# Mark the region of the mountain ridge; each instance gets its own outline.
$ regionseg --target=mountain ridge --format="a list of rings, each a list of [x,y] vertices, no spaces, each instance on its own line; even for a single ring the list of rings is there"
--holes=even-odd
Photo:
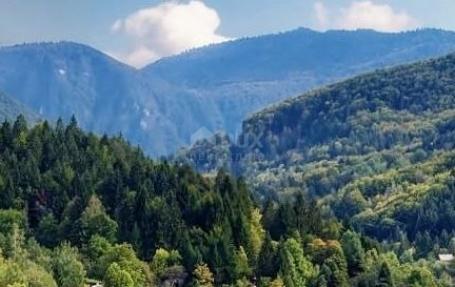
[[[176,158],[197,167],[199,171],[208,172],[225,166],[247,178],[261,196],[277,196],[270,190],[294,190],[306,185],[309,192],[316,196],[323,196],[341,188],[332,186],[331,180],[344,185],[360,176],[367,176],[389,168],[389,164],[405,165],[421,154],[429,157],[435,152],[453,147],[450,143],[453,136],[452,128],[455,117],[455,104],[453,95],[455,94],[455,53],[443,57],[368,73],[344,81],[311,91],[257,113],[243,122],[243,130],[238,140],[233,142],[228,139],[220,137],[199,142],[189,149],[182,151]],[[319,180],[324,177],[330,178],[325,187]],[[398,163],[388,163],[391,157],[399,157]],[[329,171],[332,176],[321,176]]]
[[[163,59],[140,70],[135,69],[120,62],[103,53],[84,45],[68,42],[22,45],[0,49],[0,88],[51,121],[60,117],[69,118],[74,113],[83,128],[99,133],[116,134],[120,132],[133,143],[140,145],[152,156],[172,154],[178,147],[193,144],[201,135],[223,131],[232,136],[240,130],[241,121],[251,114],[271,104],[301,93],[309,89],[361,73],[383,67],[441,55],[455,50],[455,33],[441,30],[422,30],[392,34],[365,30],[357,31],[330,31],[322,33],[306,29],[300,29],[289,32],[236,40],[189,51],[180,55]]]

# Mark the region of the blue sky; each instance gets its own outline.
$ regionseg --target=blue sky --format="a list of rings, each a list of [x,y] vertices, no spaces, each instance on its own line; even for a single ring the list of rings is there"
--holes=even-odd
[[[27,42],[69,40],[88,44],[135,66],[140,66],[164,56],[171,55],[196,46],[219,42],[234,38],[284,31],[304,26],[319,30],[369,28],[391,32],[412,29],[419,27],[432,27],[455,30],[454,0],[255,0],[189,0],[183,1],[131,0],[0,0],[0,44],[5,45]]]

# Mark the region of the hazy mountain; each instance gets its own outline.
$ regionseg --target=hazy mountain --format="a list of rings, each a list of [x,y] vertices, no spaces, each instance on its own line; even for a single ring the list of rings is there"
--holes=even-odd
[[[183,143],[182,129],[195,131],[203,124],[211,119],[201,110],[207,108],[202,99],[194,96],[185,91],[185,96],[177,97],[183,91],[158,79],[145,79],[140,71],[123,64],[92,48],[79,44],[67,42],[55,43],[31,44],[0,48],[0,87],[9,94],[15,95],[18,100],[37,111],[44,117],[53,120],[61,117],[68,119],[74,114],[83,128],[98,132],[111,134],[120,132],[135,144],[141,144],[150,153],[156,155],[171,151]],[[199,121],[195,115],[202,115]]]
[[[212,109],[204,109],[204,114],[210,114],[209,121],[200,123],[211,131],[223,130],[232,135],[240,131],[241,120],[251,113],[259,110],[268,105],[299,94],[312,88],[361,73],[379,68],[446,54],[455,49],[455,33],[437,30],[423,30],[412,32],[392,34],[375,32],[370,30],[348,31],[330,31],[322,33],[306,29],[300,29],[280,34],[243,39],[199,49],[160,61],[145,68],[144,72],[149,79],[161,78],[173,85],[181,87],[199,95],[205,99],[204,104],[211,103]]]
[[[321,33],[301,28],[291,32],[237,40],[190,51],[174,57],[163,59],[141,70],[124,65],[106,55],[87,46],[67,42],[23,45],[0,48],[0,88],[46,118],[53,119],[60,117],[68,118],[74,113],[83,128],[98,132],[115,133],[120,132],[134,144],[140,144],[151,155],[167,154],[215,131],[224,130],[233,135],[246,116],[270,104],[297,94],[317,86],[377,68],[445,54],[455,49],[455,33],[436,30],[422,30],[415,32],[389,34],[370,31],[332,31]]]
[[[14,99],[4,94],[4,93],[0,92],[0,121],[8,120],[10,121],[15,120],[16,117],[20,115],[24,115],[29,122],[35,122],[40,118],[37,114],[25,106]]]
[[[135,90],[134,69],[113,60],[101,53],[86,46],[72,43],[63,42],[61,43],[31,44],[0,48],[0,87],[7,93],[14,96],[21,102],[37,111],[43,116],[50,119],[55,119],[59,117],[68,118],[74,114],[84,127],[93,130],[111,132],[129,128],[126,123],[132,115],[128,113],[131,108],[131,91]]]

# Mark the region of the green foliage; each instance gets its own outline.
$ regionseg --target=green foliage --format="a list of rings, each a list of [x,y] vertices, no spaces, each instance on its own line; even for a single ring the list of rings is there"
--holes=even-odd
[[[251,250],[250,256],[256,261],[259,254],[264,241],[265,235],[265,231],[262,225],[262,215],[260,209],[255,209],[252,211],[251,218],[249,224],[249,250]]]
[[[117,223],[108,216],[105,211],[104,207],[102,203],[96,196],[92,196],[89,200],[88,204],[81,216],[81,226],[84,237],[86,241],[96,234],[105,238],[111,242],[115,242],[117,235]]]
[[[59,239],[57,235],[58,233],[58,223],[53,214],[51,213],[50,213],[44,216],[43,216],[38,225],[36,233],[36,237],[39,242],[43,245],[47,247],[55,247],[58,243]]]
[[[387,262],[383,262],[379,271],[376,286],[381,287],[391,287],[395,286],[394,280],[392,276],[392,273],[389,266]]]
[[[194,286],[197,287],[213,287],[214,285],[214,278],[212,273],[209,268],[206,264],[200,264],[198,265],[197,265],[193,272],[194,280],[195,281]]]
[[[272,240],[271,235],[267,233],[264,244],[262,246],[261,251],[259,255],[258,266],[258,273],[262,276],[267,277],[271,277],[278,273],[279,267],[278,248],[277,243]]]
[[[434,259],[438,253],[454,250],[455,227],[454,223],[455,187],[455,156],[452,151],[429,152],[411,148],[413,156],[398,159],[393,152],[344,157],[342,161],[317,162],[294,172],[303,172],[306,184],[280,201],[268,200],[262,206],[255,202],[244,181],[221,171],[214,177],[199,175],[186,166],[153,161],[119,138],[99,137],[81,132],[74,118],[66,127],[60,120],[53,128],[45,122],[29,129],[22,118],[14,124],[3,123],[0,132],[0,206],[13,209],[0,209],[0,245],[4,257],[0,263],[0,286],[53,287],[83,287],[87,278],[103,281],[106,286],[153,286],[177,281],[202,286],[292,286],[360,287],[365,286],[434,286],[447,281],[447,273]],[[372,162],[378,165],[366,173],[363,168]],[[333,149],[341,153],[344,149],[337,144]],[[312,155],[324,153],[322,148]],[[321,197],[314,197],[319,189]]]
[[[49,272],[42,267],[27,259],[23,258],[16,260],[6,260],[2,258],[0,260],[0,286],[19,286],[42,287],[58,287],[52,276]]]
[[[221,141],[218,146],[212,142],[197,146],[194,153],[190,150],[186,161],[203,170],[210,170],[210,165],[231,167],[233,172],[243,175],[259,199],[264,203],[263,222],[265,228],[276,242],[282,237],[287,238],[297,231],[303,240],[309,242],[315,237],[324,240],[339,240],[345,228],[355,231],[359,238],[346,235],[341,240],[350,281],[355,283],[361,276],[364,283],[374,281],[381,267],[362,261],[363,248],[369,251],[376,249],[378,253],[393,251],[404,264],[417,265],[422,258],[430,262],[426,270],[437,277],[442,273],[434,268],[439,253],[454,253],[454,244],[449,241],[455,234],[455,162],[454,158],[455,120],[455,54],[441,58],[374,72],[316,90],[274,106],[255,114],[244,122],[242,133],[237,142]],[[267,256],[258,260],[259,269],[266,270],[272,265]],[[222,163],[214,161],[211,155],[218,154],[224,150]],[[319,263],[320,271],[329,258],[316,254],[324,259]],[[322,285],[330,284],[326,274],[321,280]],[[282,201],[280,205],[267,204],[272,200]],[[198,161],[193,155],[210,160]],[[326,264],[325,273],[334,268]],[[307,203],[298,197],[304,193]],[[311,212],[311,207],[317,207],[317,212]]]
[[[0,209],[14,206],[23,211],[11,210],[0,210],[0,244],[8,255],[14,253],[16,236],[11,233],[14,226],[23,233],[36,238],[43,246],[54,248],[64,241],[76,247],[83,253],[79,261],[83,263],[90,276],[102,279],[110,265],[114,262],[130,274],[134,283],[154,281],[145,261],[152,261],[157,249],[161,248],[182,254],[182,258],[171,264],[183,264],[189,271],[202,259],[215,271],[220,282],[234,283],[234,252],[243,246],[250,269],[254,265],[261,247],[265,231],[261,225],[261,213],[254,204],[244,183],[221,171],[215,180],[204,178],[185,166],[171,165],[165,162],[154,162],[137,149],[132,147],[120,137],[108,138],[83,133],[78,127],[74,118],[66,125],[59,120],[54,127],[44,122],[28,128],[23,118],[19,118],[14,124],[4,123],[0,129]],[[129,244],[115,245],[115,242],[125,242]]]
[[[331,240],[325,241],[318,239],[314,239],[309,245],[309,249],[313,261],[321,266],[316,281],[316,286],[349,286],[348,267],[343,250],[338,241]]]
[[[268,284],[268,287],[285,287],[284,283],[280,276],[277,277],[277,278],[272,281]]]
[[[117,263],[112,263],[107,270],[104,279],[104,285],[107,287],[133,287],[135,286],[133,281],[130,275],[127,271],[121,269]]]
[[[304,286],[308,286],[309,282],[314,278],[315,272],[314,268],[309,260],[305,256],[302,248],[299,241],[293,238],[289,238],[282,244],[280,253],[281,259],[280,273],[286,286],[291,287]]]
[[[162,248],[158,248],[160,249],[157,249],[151,263],[151,267],[155,275],[159,278],[165,274],[166,268],[180,264],[180,263],[182,259],[178,251],[174,250],[168,251]]]
[[[85,277],[86,273],[83,265],[79,259],[79,254],[77,249],[67,244],[63,244],[56,249],[54,257],[53,266],[54,272],[58,282],[58,285],[62,287],[84,287]]]
[[[134,284],[134,286],[143,286],[148,284],[152,284],[153,277],[146,263],[138,259],[134,251],[130,245],[126,244],[117,244],[104,250],[105,246],[100,248],[104,249],[99,252],[104,253],[99,260],[99,264],[101,271],[101,273],[105,275],[109,267],[115,262],[124,272],[128,273]],[[99,239],[98,242],[93,244],[100,244]]]
[[[380,240],[396,240],[392,236],[404,230],[412,242],[419,233],[429,232],[432,237],[443,230],[452,231],[453,213],[449,206],[453,204],[452,198],[430,200],[441,193],[450,193],[449,172],[453,167],[449,161],[441,167],[440,161],[451,156],[454,145],[455,86],[454,73],[455,54],[438,59],[377,71],[315,90],[257,113],[245,121],[238,142],[220,141],[220,146],[206,145],[204,151],[199,145],[196,154],[205,154],[201,158],[209,158],[223,148],[229,152],[227,162],[222,163],[243,175],[260,199],[273,198],[287,199],[296,193],[304,192],[312,198],[322,198],[338,218],[355,227],[357,231]],[[204,170],[208,166],[200,166],[189,150],[187,161]],[[429,250],[418,251],[420,257]],[[442,214],[434,211],[440,209]]]
[[[348,231],[343,234],[341,239],[341,243],[347,262],[351,277],[361,273],[364,269],[364,252],[363,248],[361,244],[360,236],[354,232]]]
[[[250,265],[249,267],[249,262],[248,257],[243,247],[242,246],[235,252],[234,257],[234,277],[238,279],[247,278],[251,275],[252,271]]]
[[[23,213],[17,210],[7,209],[9,210],[0,210],[0,234],[4,234],[2,235],[8,234],[12,232],[14,228],[24,229],[25,227],[26,219]]]

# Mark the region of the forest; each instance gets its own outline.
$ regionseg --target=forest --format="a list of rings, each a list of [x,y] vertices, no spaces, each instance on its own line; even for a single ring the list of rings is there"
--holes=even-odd
[[[394,253],[400,264],[407,262],[417,262],[420,267],[425,266],[439,280],[449,277],[455,251],[455,200],[454,195],[455,155],[454,151],[455,103],[455,54],[444,57],[376,71],[315,90],[266,109],[253,115],[243,123],[243,130],[238,139],[231,139],[225,135],[219,134],[210,139],[201,140],[190,148],[181,150],[174,158],[177,162],[188,164],[204,174],[213,175],[217,169],[222,168],[244,177],[253,197],[264,208],[263,213],[266,219],[267,207],[272,201],[282,204],[295,202],[298,195],[314,201],[325,218],[335,219],[341,225],[342,233],[348,231],[358,233],[365,255],[371,250],[370,244],[374,241],[375,250]],[[348,267],[350,286],[364,286],[352,272]],[[399,283],[397,278],[395,286],[428,286]],[[265,229],[273,234],[266,223]],[[438,282],[439,286],[446,284]]]
[[[420,206],[396,208],[395,218],[417,218],[418,223],[394,229],[389,239],[368,229],[362,217],[350,219],[350,214],[361,214],[360,210],[371,210],[371,203],[363,199],[358,189],[367,190],[372,194],[381,193],[381,177],[353,184],[337,204],[312,198],[303,190],[284,200],[259,202],[241,177],[237,179],[221,169],[214,175],[200,175],[186,165],[149,159],[139,148],[131,146],[122,136],[102,137],[81,131],[74,117],[67,125],[60,120],[53,124],[42,122],[30,127],[21,115],[14,122],[3,122],[0,131],[0,286],[15,287],[85,287],[99,283],[107,287],[172,286],[278,286],[318,286],[450,286],[454,271],[449,263],[438,260],[438,254],[455,250],[453,210],[455,174],[450,171],[455,163],[455,156],[443,154],[421,168],[430,174],[436,174],[434,181],[415,179],[419,182],[431,184],[431,191],[439,196],[427,197]],[[412,171],[400,170],[392,175],[397,184],[412,175]]]

